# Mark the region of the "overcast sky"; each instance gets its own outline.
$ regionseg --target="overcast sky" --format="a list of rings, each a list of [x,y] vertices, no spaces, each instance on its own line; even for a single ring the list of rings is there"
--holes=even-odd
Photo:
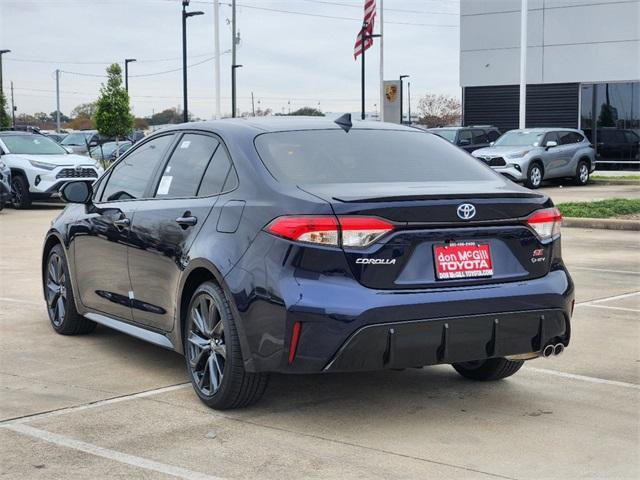
[[[146,116],[169,107],[182,105],[182,83],[180,71],[158,75],[135,77],[181,68],[181,0],[0,0],[0,48],[13,50],[3,56],[4,88],[8,95],[10,82],[14,82],[15,100],[19,113],[51,112],[55,110],[55,69],[60,68],[61,111],[67,115],[78,104],[96,99],[102,78],[88,75],[101,75],[108,64],[132,57],[139,61],[130,65],[130,92],[133,111],[137,116]],[[255,94],[256,104],[280,112],[298,108],[302,106],[319,106],[324,111],[359,111],[360,63],[353,60],[353,44],[362,19],[362,0],[238,0],[238,30],[241,36],[237,62],[245,66],[238,71],[238,94],[240,111],[251,110],[251,91]],[[428,92],[459,95],[459,0],[385,0],[385,78],[394,79],[400,74],[409,74],[414,108],[420,95]],[[211,0],[192,0],[190,9],[204,11],[205,15],[188,19],[189,64],[202,63],[189,68],[189,110],[197,116],[208,120],[214,114],[213,9]],[[378,44],[367,51],[367,109],[373,111],[378,101]],[[221,0],[221,51],[228,51],[231,45],[230,0]],[[230,112],[230,71],[231,55],[222,54],[222,112]]]

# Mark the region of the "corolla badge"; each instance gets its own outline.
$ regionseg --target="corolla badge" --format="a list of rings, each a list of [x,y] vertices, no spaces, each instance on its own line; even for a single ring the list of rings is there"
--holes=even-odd
[[[476,210],[475,206],[469,203],[465,203],[458,206],[457,210],[457,214],[461,219],[465,220],[469,220],[473,218],[476,214]]]

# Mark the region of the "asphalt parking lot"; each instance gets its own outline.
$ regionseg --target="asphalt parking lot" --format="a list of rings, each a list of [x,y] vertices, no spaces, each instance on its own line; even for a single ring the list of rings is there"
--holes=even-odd
[[[89,336],[62,337],[50,329],[40,288],[39,270],[42,236],[60,207],[41,207],[28,211],[0,211],[0,470],[1,478],[279,478],[498,478],[521,479],[560,478],[640,478],[640,237],[637,232],[575,229],[563,230],[563,254],[576,282],[577,304],[574,315],[572,344],[560,358],[532,360],[516,375],[499,383],[479,384],[463,380],[448,366],[399,371],[313,376],[274,376],[262,402],[250,409],[228,412],[211,411],[199,402],[187,381],[181,356],[101,327]],[[564,187],[561,194],[584,195],[596,186],[582,189]]]

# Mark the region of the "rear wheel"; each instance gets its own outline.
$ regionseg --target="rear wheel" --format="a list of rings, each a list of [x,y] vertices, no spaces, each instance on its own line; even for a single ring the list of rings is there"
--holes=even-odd
[[[525,182],[525,186],[532,189],[536,189],[540,187],[543,179],[543,172],[542,168],[540,164],[534,161],[529,167],[527,172],[527,176]]]
[[[587,184],[589,180],[590,175],[589,166],[586,161],[582,160],[578,164],[575,177],[574,178],[574,183],[577,185],[582,186]]]
[[[199,286],[193,295],[188,308],[184,338],[185,359],[192,384],[199,398],[208,406],[215,409],[228,409],[245,407],[259,400],[266,388],[268,377],[267,373],[250,373],[245,371],[240,349],[239,339],[229,303],[220,287],[212,282],[206,282]]]
[[[17,174],[12,177],[11,183],[12,195],[12,203],[14,208],[19,209],[28,209],[31,205],[31,199],[29,191],[29,187],[28,182],[24,176],[20,174]]]
[[[524,361],[511,361],[504,358],[493,358],[485,360],[459,363],[452,364],[453,368],[461,375],[466,378],[481,381],[490,381],[502,379],[510,376],[517,372],[523,365]]]
[[[95,330],[96,324],[80,315],[76,309],[68,268],[62,247],[58,244],[53,247],[49,253],[44,276],[44,288],[49,318],[55,331],[61,334],[68,335],[85,334]]]

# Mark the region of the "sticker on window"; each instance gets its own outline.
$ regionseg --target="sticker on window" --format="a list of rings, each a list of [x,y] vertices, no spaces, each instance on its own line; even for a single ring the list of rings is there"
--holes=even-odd
[[[191,142],[186,140],[187,141],[183,141],[180,146],[181,149],[185,149],[189,148]]]
[[[158,195],[167,195],[169,191],[173,178],[173,176],[169,176],[165,175],[165,176],[161,177],[160,183],[158,187],[157,194]]]

